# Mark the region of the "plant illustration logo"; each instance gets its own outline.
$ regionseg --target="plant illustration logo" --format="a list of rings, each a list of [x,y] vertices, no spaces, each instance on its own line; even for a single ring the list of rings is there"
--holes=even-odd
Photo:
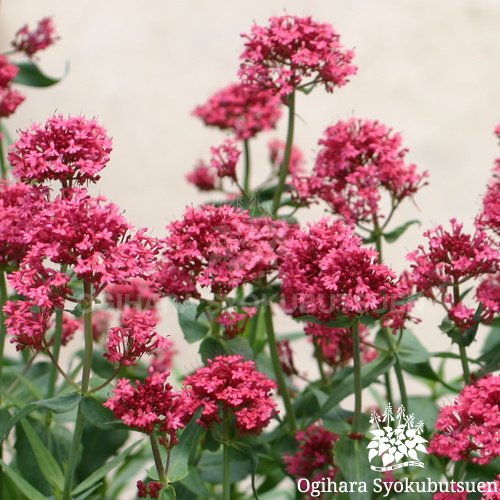
[[[414,427],[415,418],[413,414],[406,415],[404,406],[402,404],[397,410],[395,418],[391,404],[389,402],[382,415],[375,411],[371,414],[370,423],[378,425],[376,429],[370,431],[374,436],[366,448],[370,451],[368,456],[370,463],[376,456],[381,458],[382,466],[371,465],[372,470],[384,472],[393,470],[407,466],[411,466],[424,467],[424,464],[418,459],[417,452],[428,453],[424,445],[428,441],[421,436],[423,428],[423,421],[419,421]],[[404,462],[400,461],[406,458]]]

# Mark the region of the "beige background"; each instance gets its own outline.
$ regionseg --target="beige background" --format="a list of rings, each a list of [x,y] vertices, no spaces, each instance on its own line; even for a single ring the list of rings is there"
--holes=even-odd
[[[183,178],[199,157],[207,157],[210,146],[220,143],[224,135],[204,128],[190,113],[196,104],[203,103],[214,91],[234,80],[243,43],[239,34],[249,30],[253,22],[264,24],[269,16],[282,14],[311,15],[320,21],[332,23],[347,47],[355,48],[359,72],[347,86],[330,95],[319,89],[298,101],[297,141],[312,164],[319,136],[328,125],[351,116],[376,119],[403,133],[405,145],[410,148],[409,159],[430,172],[430,183],[416,199],[418,208],[407,202],[396,222],[419,217],[423,227],[410,230],[399,245],[387,249],[386,262],[401,271],[405,265],[404,255],[418,244],[421,231],[455,216],[469,227],[479,205],[495,158],[500,156],[493,129],[500,121],[500,4],[497,0],[321,0],[193,1],[151,0],[141,2],[126,0],[2,0],[0,10],[0,48],[5,51],[14,32],[26,21],[32,25],[43,16],[53,15],[61,38],[57,45],[41,55],[41,66],[52,76],[61,76],[69,62],[69,73],[61,84],[47,90],[26,90],[28,99],[9,122],[11,130],[26,127],[55,113],[95,115],[114,138],[113,160],[94,189],[121,206],[134,224],[151,228],[158,235],[164,234],[165,225],[181,215],[186,205],[204,200]],[[443,315],[424,302],[416,308],[426,319],[417,330],[433,348],[449,346],[448,339],[436,331],[435,321]],[[162,328],[180,342],[175,316],[169,311]],[[267,141],[276,134],[268,133],[256,148],[262,159]],[[196,359],[186,351],[180,365],[192,366]],[[257,168],[263,175],[267,167],[264,161]],[[313,211],[310,218],[318,218],[320,212]]]
[[[413,227],[397,245],[386,249],[386,262],[401,271],[405,265],[404,255],[418,244],[422,231],[455,216],[469,227],[478,210],[494,159],[500,152],[492,130],[500,120],[500,3],[496,0],[412,0],[260,1],[252,2],[151,0],[143,3],[126,0],[87,0],[80,2],[64,0],[2,0],[0,8],[0,46],[4,51],[16,30],[26,22],[33,26],[42,16],[53,15],[61,39],[58,44],[40,55],[40,64],[49,75],[60,76],[69,68],[65,81],[50,89],[26,89],[27,100],[7,123],[12,131],[46,119],[52,113],[95,115],[114,138],[113,159],[94,189],[122,207],[133,224],[150,227],[158,236],[164,234],[165,225],[182,214],[186,205],[207,199],[183,180],[198,158],[208,156],[209,147],[220,143],[224,134],[204,128],[190,113],[196,104],[203,103],[214,91],[234,80],[243,43],[240,34],[249,30],[253,22],[264,24],[272,14],[312,15],[317,20],[333,24],[347,47],[355,48],[359,70],[348,85],[328,95],[321,88],[299,99],[296,139],[311,164],[317,149],[317,140],[328,125],[351,116],[376,119],[401,132],[410,151],[408,158],[430,173],[430,184],[416,198],[417,207],[408,201],[394,223],[418,217],[422,222],[422,228]],[[427,320],[419,330],[445,348],[449,341],[435,330],[432,306],[424,302],[417,309]],[[264,160],[266,142],[277,134],[266,133],[255,147],[257,159]],[[165,332],[178,337],[176,319],[169,313]],[[255,168],[264,175],[268,166],[263,160]],[[322,214],[317,209],[305,218],[316,219]]]

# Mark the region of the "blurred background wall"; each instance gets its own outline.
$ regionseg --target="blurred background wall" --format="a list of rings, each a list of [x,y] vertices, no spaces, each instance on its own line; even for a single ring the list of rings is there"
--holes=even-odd
[[[118,204],[136,226],[147,226],[157,235],[163,235],[166,224],[181,216],[186,205],[207,200],[183,179],[199,157],[207,158],[210,146],[217,145],[224,139],[221,132],[205,129],[190,113],[195,105],[203,103],[214,92],[235,79],[243,43],[240,34],[248,31],[253,23],[264,24],[271,15],[311,15],[319,21],[332,23],[346,47],[355,48],[358,73],[348,85],[329,95],[319,88],[298,102],[297,142],[312,166],[318,139],[327,126],[352,116],[377,119],[403,134],[409,160],[430,173],[430,184],[416,197],[416,206],[407,201],[395,222],[418,218],[423,222],[420,228],[413,226],[399,243],[386,251],[386,263],[401,271],[405,265],[404,255],[416,247],[424,230],[455,216],[470,228],[495,159],[500,151],[492,130],[500,121],[500,3],[496,0],[334,0],[256,0],[251,2],[187,0],[150,0],[142,2],[127,0],[87,0],[79,2],[64,0],[0,0],[0,50],[7,50],[15,31],[26,22],[33,26],[42,16],[53,16],[62,40],[39,56],[42,69],[51,76],[62,76],[68,64],[68,74],[60,84],[48,89],[23,89],[28,99],[7,123],[11,130],[23,129],[56,113],[96,117],[114,139],[112,161],[93,190]],[[418,330],[436,346],[449,347],[449,340],[437,331],[432,315],[437,314],[429,303],[423,303],[416,309],[426,319]],[[180,343],[175,314],[169,312],[161,330]],[[285,136],[282,129],[263,136],[256,158],[265,159],[265,143],[276,135]],[[263,161],[256,167],[263,177],[268,165]],[[191,355],[185,355],[184,364],[192,367]],[[322,212],[312,211],[310,219],[317,219]]]

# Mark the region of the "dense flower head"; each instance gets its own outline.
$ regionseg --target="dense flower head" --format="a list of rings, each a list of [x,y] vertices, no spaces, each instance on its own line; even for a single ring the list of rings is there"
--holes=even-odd
[[[115,395],[103,404],[114,412],[115,418],[120,419],[127,425],[140,431],[150,434],[155,430],[161,434],[163,444],[170,448],[179,442],[175,431],[183,428],[193,415],[185,404],[183,393],[173,391],[171,385],[167,382],[168,372],[155,372],[150,368],[148,377],[142,382],[136,381],[134,387],[129,379],[118,379],[116,388],[112,391]]]
[[[173,366],[173,358],[178,352],[175,348],[174,342],[170,338],[166,338],[164,343],[162,347],[156,349],[151,353],[150,362],[150,367],[156,372],[164,372],[171,371]]]
[[[0,183],[0,269],[17,268],[27,251],[29,246],[23,236],[23,232],[29,227],[33,216],[44,199],[44,193],[37,188],[21,183],[9,183],[4,181]]]
[[[276,123],[281,116],[281,100],[268,91],[239,83],[235,83],[224,88],[215,93],[204,105],[196,107],[192,114],[201,118],[206,125],[218,127],[223,130],[232,130],[238,140],[246,140],[251,138],[261,131],[275,128]]]
[[[135,278],[125,283],[108,285],[105,290],[106,302],[111,308],[122,309],[126,307],[133,307],[137,309],[148,309],[155,308],[160,298],[155,291],[151,281],[140,278]]]
[[[31,58],[35,53],[45,49],[56,42],[59,38],[56,33],[52,18],[47,17],[40,20],[35,30],[31,31],[27,25],[25,25],[16,32],[15,38],[12,43],[12,45],[16,51],[23,52]]]
[[[297,478],[312,478],[315,473],[324,471],[327,469],[336,470],[334,459],[334,446],[339,436],[323,428],[320,424],[317,423],[310,426],[305,430],[296,431],[296,440],[299,444],[299,451],[292,455],[287,454],[284,458],[287,472]]]
[[[295,365],[293,353],[290,343],[290,339],[285,339],[276,342],[281,367],[284,373],[289,376],[296,375],[300,375]]]
[[[268,143],[269,153],[269,157],[271,164],[276,172],[279,172],[284,160],[284,156],[286,144],[277,138],[272,140]],[[291,155],[288,170],[289,174],[293,176],[303,173],[305,160],[302,151],[296,146],[292,144]]]
[[[426,231],[424,235],[428,240],[427,248],[420,244],[417,250],[407,255],[407,259],[412,262],[412,278],[418,291],[425,291],[428,295],[433,296],[433,287],[439,287],[443,285],[458,285],[472,278],[495,272],[498,267],[499,252],[494,248],[492,242],[484,231],[477,229],[473,235],[463,232],[463,224],[458,223],[455,219],[450,219],[451,231],[447,231],[441,225],[434,229]],[[441,287],[441,293],[446,293],[445,288]]]
[[[493,175],[483,198],[483,208],[477,219],[476,223],[482,228],[492,230],[498,237],[500,234],[500,158],[497,158],[493,170]],[[498,125],[495,130],[496,135],[500,140],[500,125]]]
[[[109,283],[125,283],[135,277],[147,277],[154,271],[158,242],[145,234],[147,230],[142,229],[131,235],[132,227],[121,214],[117,206],[110,203],[104,205],[104,198],[91,198],[86,191],[74,189],[66,192],[52,201],[44,203],[25,229],[22,236],[30,248],[22,262],[19,270],[11,275],[11,284],[20,293],[33,300],[40,306],[49,306],[55,295],[61,297],[65,296],[56,287],[65,287],[69,280],[69,275],[55,269],[53,263],[71,267],[78,279],[93,283],[96,287],[103,287]],[[55,306],[63,308],[64,304],[59,301]],[[66,289],[67,295],[72,293]]]
[[[158,498],[163,485],[159,482],[149,481],[146,485],[142,480],[137,481],[138,495],[137,493],[138,498]]]
[[[500,274],[498,271],[496,274],[488,275],[483,280],[478,286],[476,290],[476,299],[483,304],[484,311],[482,319],[487,322],[491,321],[500,311]]]
[[[202,159],[196,165],[194,169],[186,175],[186,180],[190,183],[197,187],[201,191],[211,191],[216,189],[216,180],[217,176],[216,171],[211,165],[207,165]]]
[[[293,316],[312,315],[324,321],[334,319],[341,314],[354,317],[366,314],[377,314],[393,308],[396,300],[403,298],[403,290],[397,282],[395,273],[385,265],[378,263],[378,254],[374,249],[363,247],[361,238],[355,235],[352,227],[339,220],[330,223],[328,219],[323,219],[315,224],[311,224],[308,231],[295,231],[283,246],[282,251],[286,258],[279,269],[282,280],[283,308]]]
[[[307,335],[314,339],[321,351],[323,361],[336,369],[347,365],[353,359],[353,341],[352,334],[349,328],[335,328],[308,322],[304,330]],[[376,357],[376,351],[367,347],[365,344],[361,344],[361,355],[365,362],[369,362]],[[369,332],[365,325],[359,324],[359,332],[361,340],[367,340]]]
[[[466,386],[456,399],[454,404],[442,408],[435,426],[437,431],[429,445],[427,452],[446,457],[454,461],[474,462],[483,465],[500,456],[500,376],[494,376],[490,374],[471,385]]]
[[[62,114],[48,119],[44,125],[35,124],[25,131],[21,132],[20,136],[13,146],[8,156],[13,167],[13,175],[24,182],[34,181],[38,183],[55,180],[61,181],[65,187],[75,184],[83,184],[87,182],[96,182],[100,178],[99,173],[107,164],[112,147],[112,143],[105,129],[95,120],[90,120],[81,116],[65,118]]]
[[[104,355],[111,363],[119,363],[127,366],[132,365],[136,365],[138,360],[144,355],[154,353],[157,349],[168,348],[169,346],[168,340],[156,333],[156,316],[152,310],[145,310],[143,311],[132,308],[124,311],[121,320],[122,325],[118,327],[113,327],[109,332]]]
[[[286,222],[263,218],[252,219],[248,212],[228,205],[216,206],[204,205],[200,208],[188,207],[183,219],[172,223],[168,227],[170,234],[164,241],[165,249],[157,278],[159,288],[163,295],[172,295],[178,300],[184,300],[189,296],[200,297],[199,287],[209,287],[213,293],[224,295],[244,283],[251,282],[275,268],[278,257],[277,248],[289,231],[289,226]]]
[[[224,310],[215,320],[222,325],[223,324],[225,336],[232,338],[236,337],[244,332],[249,319],[258,313],[256,307],[243,307],[241,312],[234,310]]]
[[[6,315],[5,324],[7,328],[7,332],[12,336],[10,342],[16,345],[16,350],[20,351],[28,348],[34,352],[45,351],[50,344],[46,336],[54,310],[50,308],[41,308],[31,301],[18,301],[8,301],[4,307],[4,312]]]
[[[206,428],[223,420],[225,414],[235,418],[235,424],[239,434],[257,435],[266,427],[277,412],[277,405],[271,394],[277,385],[256,369],[254,361],[244,361],[244,357],[237,355],[231,356],[219,356],[208,360],[208,366],[200,368],[193,374],[185,378],[184,385],[188,387],[186,394],[194,411],[201,405],[203,410],[198,422]]]
[[[62,323],[61,342],[63,346],[67,345],[73,338],[76,332],[82,329],[82,323],[83,322],[68,314],[64,313],[62,319]]]
[[[241,152],[236,146],[235,142],[227,138],[220,146],[211,148],[211,165],[215,170],[219,178],[228,177],[236,181],[236,168]]]
[[[349,76],[355,74],[357,68],[350,63],[355,53],[351,50],[346,50],[340,42],[340,38],[331,25],[314,21],[311,17],[301,17],[286,15],[279,17],[271,17],[267,26],[253,25],[250,33],[241,35],[246,39],[239,75],[244,83],[263,89],[269,89],[281,96],[286,96],[299,86],[314,83],[321,83],[331,93],[335,87],[345,85]]]
[[[0,54],[0,87],[5,87],[15,78],[19,71],[18,67],[10,62],[6,56]]]
[[[16,90],[13,89],[9,86],[5,87],[0,87],[0,117],[8,117],[14,113],[19,105],[25,100],[24,96]]]
[[[300,177],[295,180],[295,186],[301,199],[307,202],[316,199],[324,200],[332,211],[342,217],[349,223],[356,223],[366,221],[373,222],[374,217],[383,217],[387,215],[382,212],[381,203],[383,192],[390,196],[390,206],[393,210],[403,199],[410,197],[425,184],[426,172],[418,174],[416,165],[407,163],[404,158],[408,150],[401,147],[402,139],[400,134],[396,134],[390,129],[376,121],[364,120],[354,118],[347,121],[340,121],[327,129],[319,143],[322,147],[318,154],[312,175],[308,177]]]

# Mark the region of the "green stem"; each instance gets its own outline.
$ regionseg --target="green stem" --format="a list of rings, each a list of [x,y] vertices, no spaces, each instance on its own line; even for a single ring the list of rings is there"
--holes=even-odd
[[[231,492],[230,469],[229,441],[230,437],[230,425],[229,416],[227,410],[224,410],[224,430],[223,453],[223,500],[231,500]]]
[[[150,442],[154,460],[156,469],[157,469],[159,481],[162,485],[167,485],[168,481],[163,464],[161,456],[159,440],[156,431],[153,431],[150,435]]]
[[[293,92],[287,96],[288,100],[288,123],[286,143],[284,157],[282,165],[280,167],[278,184],[274,193],[272,212],[273,216],[277,215],[280,206],[281,198],[285,185],[287,175],[288,175],[292,149],[294,132],[295,110],[295,92]]]
[[[250,169],[251,171],[250,155],[249,140],[245,139],[243,142],[244,148],[244,178],[243,189],[245,193],[249,194],[250,182]]]
[[[6,159],[4,152],[3,141],[4,143],[4,138],[2,135],[1,130],[1,126],[0,129],[0,163],[1,179],[3,180],[7,180],[8,178],[8,173]]]
[[[384,338],[389,348],[389,351],[393,353],[395,357],[395,363],[394,368],[399,389],[401,399],[401,403],[407,411],[409,410],[407,393],[403,373],[397,351],[397,347],[395,347],[392,338],[391,334],[388,328],[383,326],[382,331]],[[392,400],[390,404],[394,407]]]
[[[321,349],[319,345],[318,344],[317,339],[313,337],[314,353],[317,362],[318,368],[323,385],[324,384],[328,383],[328,379],[325,373],[323,365],[323,358]]]
[[[296,424],[295,417],[287,386],[285,380],[279,356],[273,322],[271,305],[268,302],[265,306],[265,310],[266,328],[270,352],[279,392],[283,400],[286,412],[286,418],[288,422],[289,429],[291,434],[295,436],[296,428]]]
[[[353,350],[354,372],[354,382],[355,404],[354,417],[352,427],[352,434],[359,434],[362,409],[362,389],[361,366],[360,336],[359,331],[359,319],[356,317],[351,327],[351,331],[353,340]]]
[[[5,272],[0,270],[0,406],[3,402],[3,393],[2,386],[3,380],[2,375],[2,371],[4,363],[4,349],[6,334],[5,315],[3,309],[7,300],[7,290]]]
[[[80,391],[84,396],[89,389],[93,350],[92,317],[92,304],[91,283],[84,281],[84,297],[82,301],[82,305],[84,318],[84,354],[82,372],[82,379]],[[67,465],[63,495],[63,500],[70,500],[74,476],[78,459],[80,455],[80,447],[85,423],[81,405],[79,405],[77,415],[74,431],[72,444]]]
[[[4,360],[4,347],[6,335],[5,315],[3,309],[7,299],[7,290],[5,273],[2,269],[0,272],[0,407],[3,407],[3,390],[2,383],[3,385],[2,371]],[[0,498],[3,494],[3,485],[4,481],[2,468],[0,470]],[[3,459],[3,440],[0,444],[0,459]]]
[[[462,345],[459,345],[459,353],[463,372],[464,378],[464,382],[466,385],[470,383],[471,377],[470,367],[469,366],[466,346]],[[455,283],[453,286],[453,296],[454,306],[458,305],[460,301],[460,294],[459,285]]]

